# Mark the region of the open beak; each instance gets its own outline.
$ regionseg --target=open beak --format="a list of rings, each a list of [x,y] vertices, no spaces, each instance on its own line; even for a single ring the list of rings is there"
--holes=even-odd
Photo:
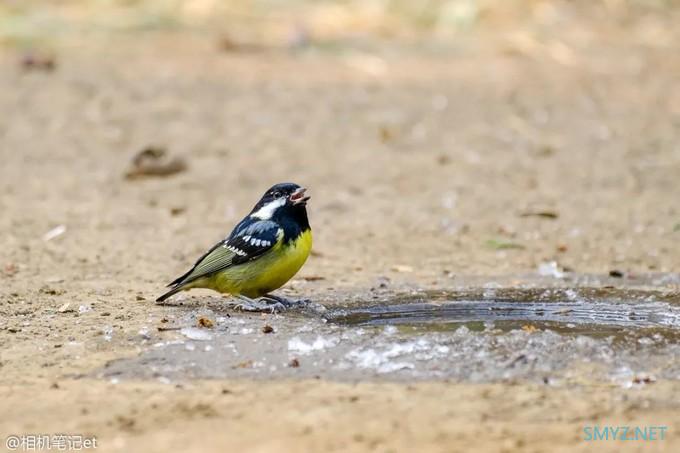
[[[293,205],[297,205],[304,204],[311,198],[310,196],[306,195],[306,189],[301,187],[296,190],[289,197]]]

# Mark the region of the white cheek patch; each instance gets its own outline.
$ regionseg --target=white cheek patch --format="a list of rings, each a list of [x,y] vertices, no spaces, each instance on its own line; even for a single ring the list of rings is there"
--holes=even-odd
[[[261,208],[257,211],[250,215],[253,217],[258,218],[262,220],[267,220],[271,219],[275,211],[286,203],[286,198],[282,197],[274,200],[268,203]]]

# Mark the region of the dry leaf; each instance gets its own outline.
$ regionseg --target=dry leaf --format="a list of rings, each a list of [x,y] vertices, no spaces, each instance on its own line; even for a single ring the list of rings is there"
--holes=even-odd
[[[143,149],[135,155],[132,161],[132,168],[125,174],[126,179],[136,179],[151,176],[168,176],[187,170],[187,163],[182,159],[177,157],[171,158],[168,154],[165,149],[161,147],[150,146]]]
[[[208,328],[213,328],[214,324],[214,322],[210,319],[206,317],[200,317],[197,322],[197,326],[199,327]]]
[[[252,368],[253,364],[253,361],[251,360],[248,360],[241,362],[232,367],[233,368]]]
[[[528,325],[524,325],[521,327],[523,331],[524,331],[531,334],[532,333],[536,332],[538,330],[535,326],[527,324]]]

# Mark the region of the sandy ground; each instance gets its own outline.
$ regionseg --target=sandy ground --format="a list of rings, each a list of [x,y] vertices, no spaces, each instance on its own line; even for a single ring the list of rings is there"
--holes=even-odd
[[[228,53],[218,50],[213,37],[149,35],[58,45],[56,71],[22,71],[16,49],[4,49],[0,64],[0,301],[0,435],[67,432],[97,436],[100,451],[623,451],[680,451],[679,381],[662,381],[630,390],[604,382],[587,382],[556,388],[520,382],[502,384],[353,382],[319,380],[136,382],[113,383],[89,378],[73,379],[114,359],[138,354],[138,329],[173,308],[154,306],[153,299],[206,248],[225,235],[271,183],[289,180],[310,187],[310,213],[316,252],[286,292],[335,303],[387,280],[395,288],[435,289],[465,286],[469,275],[476,282],[535,272],[540,263],[553,260],[576,273],[605,274],[614,268],[628,273],[673,272],[680,268],[678,190],[680,106],[678,42],[672,35],[650,38],[641,24],[600,32],[588,29],[566,30],[559,43],[495,37],[484,40],[461,38],[455,46],[395,47],[379,45],[369,50],[288,52],[270,49]],[[168,178],[124,179],[133,155],[148,145],[161,146],[188,162],[188,170]],[[667,425],[670,433],[665,442],[593,443],[583,441],[583,426],[595,423],[621,425]],[[43,235],[61,224],[66,232],[46,242]],[[112,341],[101,340],[110,325]],[[670,280],[663,288],[677,291]],[[93,310],[78,314],[81,305]]]

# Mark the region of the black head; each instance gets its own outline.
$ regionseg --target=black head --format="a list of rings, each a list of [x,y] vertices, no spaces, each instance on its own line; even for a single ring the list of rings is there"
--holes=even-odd
[[[273,186],[267,190],[252,210],[250,215],[262,219],[269,219],[283,215],[301,215],[303,212],[306,219],[306,203],[310,198],[306,193],[306,189],[294,183],[281,183]]]

